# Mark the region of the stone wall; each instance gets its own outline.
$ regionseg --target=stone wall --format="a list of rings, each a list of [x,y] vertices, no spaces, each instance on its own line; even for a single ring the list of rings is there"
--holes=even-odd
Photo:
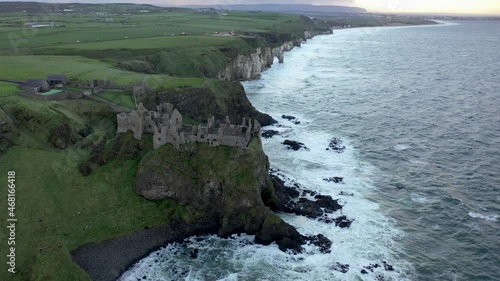
[[[199,126],[184,125],[182,116],[178,110],[174,108],[172,104],[166,103],[157,106],[156,111],[148,111],[141,102],[136,110],[130,113],[121,113],[117,115],[118,133],[123,133],[128,131],[132,131],[136,139],[141,140],[144,133],[153,134],[153,146],[156,149],[166,144],[172,144],[177,148],[183,144],[197,142],[204,142],[212,146],[226,145],[224,146],[246,147],[253,136],[259,136],[260,126],[258,120],[244,119],[241,125],[230,124],[228,116],[225,122],[216,127],[214,117],[208,119],[207,126],[197,125]]]

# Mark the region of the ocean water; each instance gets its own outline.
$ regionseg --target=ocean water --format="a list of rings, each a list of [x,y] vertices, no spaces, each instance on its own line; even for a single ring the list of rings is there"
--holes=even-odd
[[[257,109],[270,114],[284,126],[264,128],[278,130],[284,134],[262,141],[273,168],[305,187],[339,199],[344,206],[342,213],[354,220],[350,228],[344,229],[300,216],[280,214],[283,219],[294,226],[303,234],[325,234],[333,243],[331,254],[323,254],[313,246],[307,246],[302,254],[292,255],[281,252],[275,245],[265,246],[252,244],[253,236],[243,235],[222,239],[212,236],[192,238],[186,243],[168,245],[138,263],[122,276],[120,280],[409,280],[500,280],[500,32],[500,21],[461,21],[437,26],[366,28],[335,31],[333,35],[319,36],[286,54],[284,64],[277,64],[263,74],[261,79],[244,83],[249,99]],[[396,270],[391,272],[378,268],[367,274],[360,273],[364,266],[383,261],[393,265]],[[343,154],[325,150],[333,136],[342,139],[346,149]],[[285,138],[304,142],[309,150],[291,151],[281,144]],[[344,177],[345,184],[327,183],[322,178],[334,176]],[[349,265],[349,271],[343,274],[331,267],[338,262]],[[296,124],[281,118],[282,114],[295,115],[301,123]],[[340,196],[341,190],[354,196]],[[197,258],[192,257],[197,248]]]

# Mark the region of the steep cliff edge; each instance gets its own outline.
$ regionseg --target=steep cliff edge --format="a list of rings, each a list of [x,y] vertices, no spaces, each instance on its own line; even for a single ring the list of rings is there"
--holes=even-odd
[[[166,198],[171,198],[181,205],[185,206],[195,211],[204,220],[209,220],[211,225],[216,225],[217,235],[226,236],[236,233],[256,234],[256,242],[263,244],[277,243],[281,250],[291,249],[299,252],[305,240],[292,226],[285,223],[264,204],[263,199],[268,200],[273,193],[273,186],[268,174],[269,166],[268,160],[262,150],[260,140],[253,139],[248,149],[228,147],[221,147],[213,148],[201,143],[186,145],[177,150],[168,145],[154,151],[150,151],[141,161],[136,177],[136,191],[141,195],[150,200],[160,200]]]
[[[330,29],[327,31],[305,31],[303,37],[299,39],[295,39],[284,43],[277,47],[266,46],[257,48],[253,53],[246,55],[240,54],[234,59],[221,71],[219,73],[217,77],[220,79],[233,81],[242,80],[250,80],[259,78],[261,72],[271,67],[274,62],[274,59],[277,58],[280,64],[284,62],[284,53],[291,50],[295,47],[299,47],[307,40],[319,35],[333,33]]]
[[[250,102],[241,83],[237,82],[214,80],[207,80],[201,88],[160,89],[153,93],[149,93],[138,99],[148,108],[155,108],[157,104],[164,103],[171,103],[186,117],[198,123],[206,123],[207,119],[214,116],[216,120],[223,120],[226,116],[230,117],[231,122],[236,123],[240,123],[244,117],[247,118],[257,119],[261,125],[266,126],[277,122],[267,114],[257,111]]]

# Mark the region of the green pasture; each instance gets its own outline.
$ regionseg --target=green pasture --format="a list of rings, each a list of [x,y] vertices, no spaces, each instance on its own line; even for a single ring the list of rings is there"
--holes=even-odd
[[[162,36],[174,34],[179,36],[183,31],[191,35],[210,34],[216,32],[226,32],[230,31],[241,32],[270,31],[279,27],[295,28],[302,23],[298,15],[292,15],[268,13],[258,13],[252,14],[241,12],[228,11],[227,17],[215,14],[201,14],[190,12],[166,12],[147,14],[137,14],[130,16],[100,16],[80,14],[69,14],[65,15],[53,14],[47,14],[43,21],[59,23],[57,27],[37,28],[31,28],[23,25],[29,19],[15,18],[4,19],[0,13],[0,23],[3,19],[3,25],[0,25],[0,49],[3,53],[15,50],[27,52],[22,48],[28,48],[65,45],[79,42],[84,43],[109,41],[133,39]],[[113,18],[114,23],[93,22],[97,17],[108,18]]]
[[[0,81],[0,97],[3,96],[15,95],[16,94],[20,91],[18,87],[18,84]]]
[[[113,41],[102,42],[84,43],[64,45],[57,47],[59,48],[63,48],[87,50],[96,50],[94,51],[113,49],[151,49],[174,50],[187,48],[221,46],[237,39],[232,37],[212,36],[164,36],[162,37],[156,37],[148,38],[146,44],[144,39],[128,39]]]
[[[133,93],[120,91],[114,91],[108,90],[110,91],[104,91],[96,95],[97,96],[101,98],[121,106],[126,107],[131,109],[135,109],[136,108]]]
[[[76,56],[0,56],[1,65],[0,70],[0,77],[20,80],[35,79],[41,79],[46,77],[50,74],[63,74],[67,75],[69,79],[87,80],[100,79],[109,79],[120,85],[126,85],[143,81],[152,87],[177,88],[175,87],[189,86],[200,87],[205,79],[199,78],[192,78],[172,77],[167,75],[155,74],[145,74],[121,70],[114,67],[108,63],[96,60],[84,58]]]

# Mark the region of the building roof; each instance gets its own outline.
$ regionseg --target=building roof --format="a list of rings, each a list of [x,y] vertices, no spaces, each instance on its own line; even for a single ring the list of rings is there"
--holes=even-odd
[[[49,87],[49,83],[45,80],[28,80],[25,85],[25,86],[30,87]]]
[[[47,80],[51,80],[64,81],[66,80],[66,76],[64,75],[48,75]]]

